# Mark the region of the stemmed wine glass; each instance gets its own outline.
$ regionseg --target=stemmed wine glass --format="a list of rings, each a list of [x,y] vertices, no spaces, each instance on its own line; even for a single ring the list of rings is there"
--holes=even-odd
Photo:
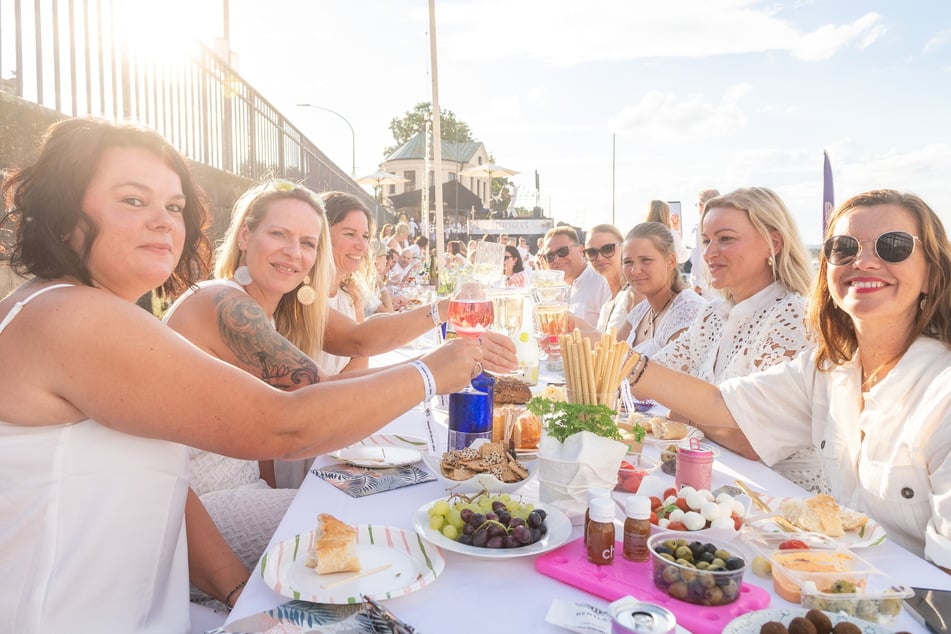
[[[450,300],[449,307],[449,322],[460,337],[477,338],[483,334],[494,321],[494,310],[492,301],[488,298],[482,284],[476,281],[464,281],[460,280]],[[462,392],[476,391],[469,385]]]

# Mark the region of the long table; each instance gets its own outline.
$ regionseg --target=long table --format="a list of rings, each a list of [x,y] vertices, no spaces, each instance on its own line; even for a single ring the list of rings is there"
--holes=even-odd
[[[501,560],[478,559],[445,550],[446,568],[434,583],[414,593],[387,601],[387,607],[421,633],[496,631],[555,632],[567,631],[545,622],[545,616],[553,599],[589,603],[606,608],[609,602],[535,571],[533,556]],[[355,499],[310,473],[272,538],[269,548],[286,539],[315,528],[317,513],[327,512],[351,524],[383,524],[413,530],[413,512],[428,502],[446,495],[444,486],[439,480]],[[905,585],[951,590],[951,576],[888,540],[880,545],[858,551],[861,556]],[[722,448],[714,469],[713,487],[732,484],[738,478],[771,495],[804,497],[810,495],[761,464]],[[290,599],[270,590],[259,574],[253,574],[226,623],[274,608]],[[418,406],[391,422],[381,432],[426,437],[425,417]],[[770,607],[794,606],[774,593],[771,581],[747,572],[744,581],[764,587],[771,595]],[[890,627],[894,631],[927,632],[905,609]],[[374,365],[385,365],[419,353],[411,349],[402,349],[375,359]],[[446,418],[437,411],[436,441],[445,448],[447,437]],[[518,492],[528,498],[538,499],[538,479],[531,480]],[[334,459],[322,455],[314,460],[317,467],[335,463]],[[574,526],[571,539],[581,536],[582,527]],[[658,454],[655,447],[645,446],[645,453]],[[627,494],[615,493],[618,502]],[[618,506],[618,520],[624,516]]]

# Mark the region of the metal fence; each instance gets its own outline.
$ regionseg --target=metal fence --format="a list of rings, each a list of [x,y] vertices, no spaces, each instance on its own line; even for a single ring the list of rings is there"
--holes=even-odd
[[[139,54],[119,29],[118,0],[0,0],[0,90],[70,116],[97,116],[115,121],[130,120],[155,128],[192,160],[253,180],[276,176],[298,180],[315,191],[342,190],[357,196],[381,219],[382,207],[298,130],[268,101],[208,48],[195,41],[193,48],[160,60]]]

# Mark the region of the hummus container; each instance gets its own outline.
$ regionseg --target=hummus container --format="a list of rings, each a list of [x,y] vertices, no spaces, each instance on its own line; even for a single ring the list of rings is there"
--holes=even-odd
[[[824,535],[812,533],[786,533],[759,536],[751,541],[771,563],[774,589],[780,597],[804,607],[843,614],[880,624],[892,623],[901,610],[903,599],[913,595],[911,588],[897,584],[888,576],[851,551]],[[805,544],[808,548],[779,548],[782,543],[797,539]]]

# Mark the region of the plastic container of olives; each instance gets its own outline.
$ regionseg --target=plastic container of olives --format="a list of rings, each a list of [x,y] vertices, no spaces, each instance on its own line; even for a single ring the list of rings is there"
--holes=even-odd
[[[679,531],[669,531],[655,534],[647,540],[653,567],[653,579],[656,586],[673,598],[695,604],[714,606],[729,604],[737,600],[740,595],[743,576],[748,558],[737,546],[716,540],[698,539],[689,539],[689,534]]]
[[[822,535],[807,533],[786,533],[781,535],[762,535],[750,541],[771,563],[774,588],[779,596],[794,603],[800,603],[803,607],[838,613],[880,624],[892,623],[902,609],[902,600],[913,595],[911,587],[899,585],[891,578],[848,549]],[[791,540],[802,542],[807,548],[788,547]]]

